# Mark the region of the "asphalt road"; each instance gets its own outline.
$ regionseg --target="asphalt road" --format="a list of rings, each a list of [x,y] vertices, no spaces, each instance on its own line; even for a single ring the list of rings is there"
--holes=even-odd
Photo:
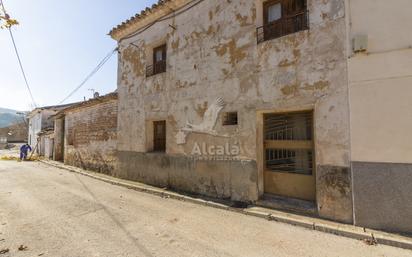
[[[162,256],[166,257],[241,256],[250,257],[281,256],[340,256],[344,257],[355,256],[398,256],[403,257],[412,256],[411,251],[381,245],[369,246],[363,242],[275,222],[271,222],[258,218],[176,200],[163,198],[112,185],[87,177],[34,162],[0,161],[0,251],[0,257],[41,256],[64,257],[115,257],[119,256],[142,257]],[[8,253],[1,254],[5,249],[9,249]],[[22,245],[25,250],[17,250]]]

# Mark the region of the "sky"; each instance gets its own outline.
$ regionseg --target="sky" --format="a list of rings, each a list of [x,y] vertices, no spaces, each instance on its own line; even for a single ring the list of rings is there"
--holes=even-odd
[[[106,34],[114,27],[157,1],[153,0],[75,0],[67,1],[45,0],[3,0],[6,10],[12,18],[17,19],[21,24],[12,28],[13,32],[31,90],[38,106],[56,105],[72,92],[109,52],[116,47],[116,42]],[[0,107],[24,111],[31,110],[33,106],[31,99],[24,82],[8,31],[0,29]],[[115,54],[96,75],[91,78],[82,88],[64,103],[80,101],[93,96],[93,89],[102,95],[114,91],[117,86],[117,54]]]

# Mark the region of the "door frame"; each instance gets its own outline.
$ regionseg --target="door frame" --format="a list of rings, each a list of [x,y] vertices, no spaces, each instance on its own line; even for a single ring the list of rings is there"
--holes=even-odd
[[[317,193],[316,160],[317,137],[316,132],[316,109],[313,103],[309,105],[303,105],[298,108],[267,109],[257,110],[256,113],[256,156],[258,172],[258,192],[259,198],[263,197],[265,193],[264,183],[265,175],[265,155],[264,153],[265,149],[264,140],[265,142],[264,133],[264,114],[278,114],[298,112],[311,111],[313,114],[313,134],[314,156],[313,163],[314,167],[315,185],[315,203],[317,200]]]
[[[157,121],[153,121],[153,151],[156,152],[166,152],[167,136],[167,129],[166,120],[155,120]],[[165,138],[161,138],[164,142],[160,145],[156,143],[156,140],[160,140],[161,139],[157,139],[158,129],[158,125],[161,125],[162,127],[162,133],[164,137]]]

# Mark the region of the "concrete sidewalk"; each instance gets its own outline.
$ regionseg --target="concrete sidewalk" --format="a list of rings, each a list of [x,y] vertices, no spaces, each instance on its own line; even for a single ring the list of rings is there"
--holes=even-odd
[[[299,215],[271,209],[253,206],[249,206],[246,208],[238,208],[234,207],[232,202],[218,200],[214,199],[200,198],[181,194],[168,190],[147,185],[142,183],[120,179],[110,176],[66,165],[62,163],[48,160],[40,160],[40,162],[59,168],[63,169],[116,185],[121,186],[138,191],[153,194],[162,197],[175,199],[185,201],[217,208],[257,217],[272,221],[280,222],[309,229],[333,234],[359,240],[362,240],[369,244],[382,244],[412,250],[412,238],[370,229],[344,224],[329,221],[316,218]]]

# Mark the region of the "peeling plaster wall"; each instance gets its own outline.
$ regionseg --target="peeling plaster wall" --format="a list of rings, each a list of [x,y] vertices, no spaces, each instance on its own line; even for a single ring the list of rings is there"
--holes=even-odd
[[[241,0],[235,1],[209,0],[174,18],[157,23],[142,33],[120,43],[119,76],[118,91],[119,95],[118,150],[125,153],[136,152],[143,153],[147,151],[147,134],[145,122],[156,120],[167,120],[167,155],[190,156],[194,143],[223,144],[227,143],[239,145],[241,150],[238,158],[257,162],[260,150],[257,134],[260,128],[258,111],[277,111],[314,110],[316,157],[316,166],[339,167],[338,171],[349,168],[349,126],[347,77],[345,8],[343,0],[309,0],[310,29],[259,44],[256,43],[256,27],[260,25],[260,1]],[[217,97],[222,97],[226,104],[222,112],[238,111],[239,125],[234,127],[222,126],[220,115],[215,129],[218,135],[229,135],[223,137],[192,133],[188,135],[186,145],[177,145],[175,136],[187,121],[196,124],[201,122],[206,109]],[[350,222],[352,217],[350,194],[350,172],[343,172],[346,176],[343,184],[345,191],[332,187],[337,184],[317,184],[319,213],[324,216]],[[146,78],[145,69],[151,57],[146,50],[157,46],[162,41],[167,42],[167,72]],[[325,206],[335,206],[335,213],[322,212]],[[262,195],[262,189],[257,181],[250,181]],[[325,197],[324,192],[334,192],[334,197]],[[205,170],[208,174],[214,170]],[[122,168],[127,169],[127,164]]]
[[[64,162],[66,164],[71,165],[108,174],[112,174],[117,162],[116,155],[117,133],[116,134],[117,124],[117,100],[112,100],[95,105],[71,110],[65,114],[65,123]]]

